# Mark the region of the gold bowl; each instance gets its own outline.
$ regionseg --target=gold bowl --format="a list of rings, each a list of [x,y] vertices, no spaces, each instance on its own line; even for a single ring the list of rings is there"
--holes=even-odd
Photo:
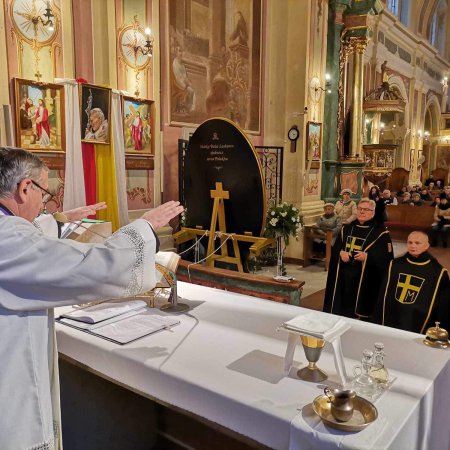
[[[357,396],[353,399],[353,404],[354,410],[352,418],[346,422],[338,422],[333,416],[331,412],[331,403],[326,395],[320,395],[314,399],[312,406],[314,411],[322,420],[325,424],[337,429],[350,432],[354,432],[361,431],[377,419],[378,415],[376,407],[369,401],[361,397]]]
[[[439,327],[440,323],[437,321],[435,327],[431,327],[427,329],[426,333],[426,337],[423,341],[424,344],[430,346],[434,348],[445,348],[449,347],[449,339],[448,332],[444,329]]]

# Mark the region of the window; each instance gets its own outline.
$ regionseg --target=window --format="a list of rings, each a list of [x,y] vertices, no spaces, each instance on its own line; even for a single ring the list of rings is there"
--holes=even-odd
[[[440,0],[433,15],[431,19],[429,37],[430,43],[442,54],[444,51],[445,35],[446,11],[446,0]]]
[[[399,16],[399,10],[400,10],[399,6],[400,0],[388,0],[388,8],[394,15]]]
[[[402,24],[408,27],[409,21],[409,14],[410,0],[387,0],[387,7],[390,12],[399,18]]]

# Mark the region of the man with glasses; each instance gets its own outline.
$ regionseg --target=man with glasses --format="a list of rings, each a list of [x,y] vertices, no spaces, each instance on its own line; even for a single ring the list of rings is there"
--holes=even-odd
[[[21,149],[0,147],[0,381],[0,404],[3,408],[0,424],[0,447],[7,449],[43,448],[47,449],[60,448],[61,444],[57,357],[54,345],[54,307],[87,302],[95,300],[133,296],[153,288],[155,284],[155,266],[154,257],[157,250],[157,241],[153,228],[161,227],[184,210],[177,202],[168,202],[144,214],[142,218],[122,228],[102,244],[86,244],[46,236],[31,223],[43,208],[43,201],[51,194],[48,190],[48,170],[43,161],[33,154]]]
[[[340,233],[333,246],[331,260],[328,274],[323,311],[354,318],[360,318],[364,320],[370,320],[373,315],[380,287],[388,268],[389,262],[393,259],[392,243],[388,232],[385,227],[380,225],[374,220],[375,212],[375,201],[363,197],[357,208],[357,218],[349,224],[343,226]]]

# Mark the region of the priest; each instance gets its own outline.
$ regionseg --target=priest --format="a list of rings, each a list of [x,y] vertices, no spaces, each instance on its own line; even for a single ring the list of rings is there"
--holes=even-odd
[[[144,214],[141,218],[119,230],[102,244],[86,244],[47,236],[32,223],[43,207],[43,201],[48,195],[48,170],[43,161],[30,152],[15,148],[0,148],[0,404],[3,408],[0,423],[0,449],[61,449],[61,434],[57,353],[55,344],[53,307],[71,305],[95,300],[133,296],[153,288],[155,284],[155,265],[156,239],[154,228],[164,225],[184,209],[176,202],[169,202]]]
[[[414,231],[408,236],[407,245],[407,252],[390,263],[389,270],[381,290],[375,316],[375,321],[380,324],[413,332],[424,334],[429,327],[434,326],[436,321],[440,322],[442,327],[449,329],[450,325],[450,284],[447,270],[432,256],[428,253],[429,243],[427,234],[421,231]]]
[[[392,244],[388,230],[374,220],[375,212],[375,201],[363,197],[357,208],[357,218],[349,224],[343,226],[339,235],[332,249],[332,254],[328,274],[323,311],[348,317],[366,320],[371,320],[377,300],[380,286],[388,269],[389,263],[393,257]]]

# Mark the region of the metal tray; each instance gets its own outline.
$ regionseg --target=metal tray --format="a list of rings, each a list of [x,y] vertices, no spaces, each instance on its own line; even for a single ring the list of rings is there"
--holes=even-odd
[[[314,411],[322,420],[326,424],[332,427],[340,430],[352,432],[359,431],[365,428],[377,419],[378,415],[376,407],[370,402],[362,397],[356,396],[354,400],[354,413],[352,418],[347,422],[339,422],[331,415],[331,403],[326,395],[320,395],[314,399],[312,406]]]

